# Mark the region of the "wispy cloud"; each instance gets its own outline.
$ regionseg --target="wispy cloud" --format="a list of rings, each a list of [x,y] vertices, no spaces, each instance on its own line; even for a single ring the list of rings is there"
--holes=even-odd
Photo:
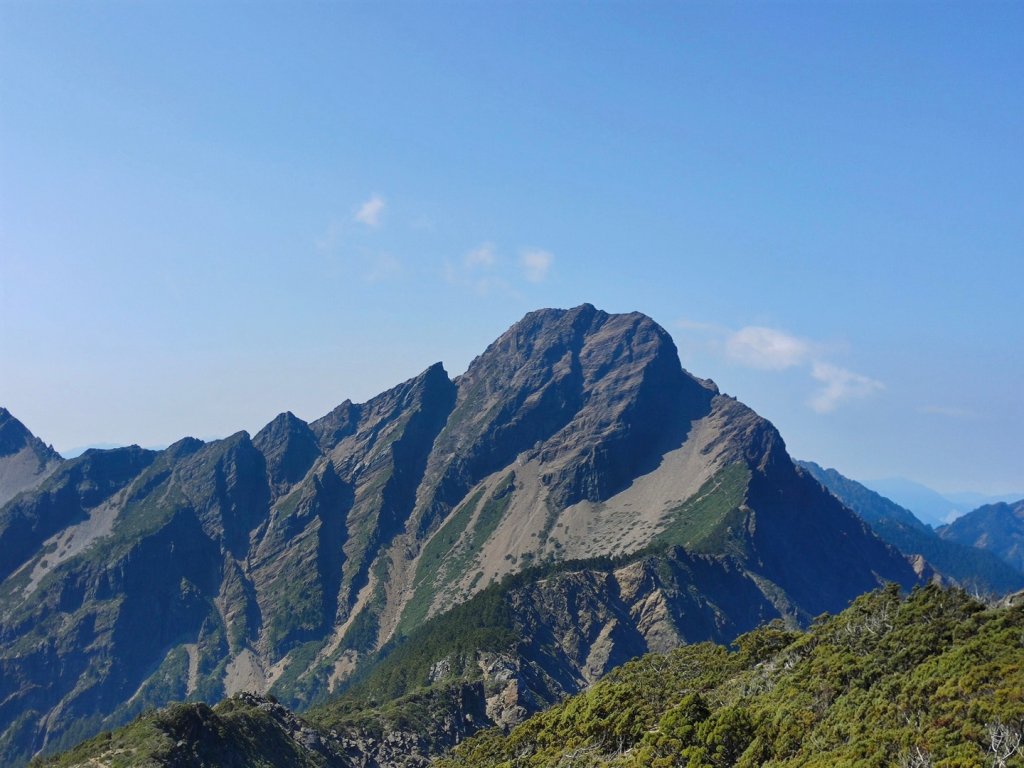
[[[543,282],[547,277],[554,260],[554,256],[550,252],[539,249],[527,249],[520,252],[520,264],[525,279],[530,282],[537,283]]]
[[[497,259],[494,245],[491,243],[485,243],[480,246],[468,252],[464,257],[463,262],[466,267],[470,269],[481,267],[488,268],[495,266]]]
[[[485,242],[468,251],[459,260],[445,259],[443,275],[448,283],[469,288],[479,295],[487,295],[495,293],[504,293],[510,296],[520,297],[520,292],[517,288],[522,280],[533,283],[541,283],[547,279],[554,260],[553,254],[545,250],[533,248],[520,250],[517,261],[503,258],[497,247],[491,242]]]
[[[706,340],[706,347],[736,364],[764,371],[778,371],[798,369],[806,373],[817,387],[806,404],[820,414],[830,413],[846,402],[868,397],[884,389],[884,383],[865,375],[839,366],[829,361],[830,351],[835,351],[835,345],[825,344],[778,329],[764,326],[748,326],[735,330],[717,324],[686,320],[676,322],[676,327],[702,335]]]
[[[448,283],[469,288],[479,295],[488,295],[494,292],[502,291],[509,292],[510,288],[507,282],[498,273],[500,261],[494,244],[487,242],[467,252],[458,262],[446,261],[444,267],[444,276]]]
[[[725,347],[727,355],[734,361],[747,366],[767,370],[780,370],[804,364],[808,359],[812,351],[812,345],[807,341],[772,328],[757,326],[747,326],[731,334],[727,340]]]
[[[374,237],[353,222],[372,228],[379,225],[384,202],[379,196],[374,195],[371,199],[362,204],[354,215],[331,219],[323,234],[314,241],[315,247],[325,257],[333,272],[340,270],[346,279],[361,279],[369,283],[379,283],[403,276],[406,268],[398,257],[375,246],[372,241]]]
[[[355,221],[372,228],[380,227],[381,217],[386,206],[385,200],[381,196],[374,194],[359,207],[353,218]]]
[[[884,389],[884,383],[826,362],[813,362],[810,373],[814,379],[824,384],[823,388],[813,396],[809,402],[810,407],[818,413],[828,413],[833,411],[842,403],[849,400],[864,398]]]

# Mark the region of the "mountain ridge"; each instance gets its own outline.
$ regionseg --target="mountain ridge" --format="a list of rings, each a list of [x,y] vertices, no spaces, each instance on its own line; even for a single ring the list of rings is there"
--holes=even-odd
[[[684,371],[669,333],[643,314],[611,315],[586,304],[573,309],[532,311],[498,338],[453,381],[440,363],[362,404],[346,401],[310,424],[285,411],[251,437],[245,431],[208,444],[188,437],[157,453],[135,448],[91,452],[65,463],[37,489],[0,508],[0,538],[22,531],[0,590],[0,746],[0,756],[12,765],[41,749],[52,751],[173,699],[217,699],[242,691],[269,692],[295,708],[326,700],[387,644],[504,579],[533,566],[683,547],[694,555],[724,556],[778,615],[803,624],[889,579],[909,588],[920,579],[906,560],[792,462],[775,427],[715,386]],[[609,628],[612,656],[643,645],[614,639],[634,635]]]
[[[60,464],[63,460],[60,454],[33,434],[4,407],[0,407],[0,507],[21,492],[31,490],[43,482]]]
[[[977,591],[982,594],[1003,594],[1024,588],[1024,574],[994,553],[951,537],[945,538],[937,531],[921,521],[911,512],[865,486],[844,476],[834,469],[825,469],[813,462],[799,461],[799,465],[807,470],[832,493],[867,522],[879,537],[896,547],[905,555],[922,557],[943,576],[965,588]]]
[[[944,539],[968,545],[991,552],[1016,569],[1024,571],[1024,498],[1014,503],[999,503],[983,505],[937,530],[938,535]]]

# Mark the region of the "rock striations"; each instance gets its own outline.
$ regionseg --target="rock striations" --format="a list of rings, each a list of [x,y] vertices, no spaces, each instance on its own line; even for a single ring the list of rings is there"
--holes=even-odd
[[[610,315],[585,304],[574,309],[533,311],[496,340],[453,381],[440,364],[363,404],[347,402],[311,424],[285,412],[252,437],[243,432],[208,444],[189,437],[160,452],[131,448],[93,452],[39,471],[0,512],[0,763],[17,765],[39,751],[52,752],[172,700],[216,701],[243,691],[271,694],[294,708],[322,702],[365,673],[366,665],[427,621],[514,574],[566,568],[506,594],[521,656],[480,656],[492,680],[468,706],[479,725],[510,721],[580,687],[630,656],[692,640],[729,639],[771,617],[803,622],[889,580],[908,587],[919,580],[910,564],[789,458],[776,428],[743,405],[683,370],[670,335],[642,313]]]

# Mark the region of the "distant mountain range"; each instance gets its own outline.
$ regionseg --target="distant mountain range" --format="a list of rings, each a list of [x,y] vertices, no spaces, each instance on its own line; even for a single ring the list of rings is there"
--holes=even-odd
[[[971,492],[962,492],[943,494],[922,484],[903,478],[887,478],[885,479],[866,481],[865,485],[907,509],[912,510],[917,517],[934,528],[947,524],[970,511],[986,504],[1015,501],[1024,498],[1024,492],[994,496]]]
[[[999,503],[985,505],[959,518],[949,525],[939,528],[937,532],[944,540],[990,551],[1015,568],[1024,571],[1024,499],[1011,503]]]
[[[812,462],[799,463],[840,500],[864,519],[878,536],[909,556],[920,556],[942,574],[967,589],[987,594],[1002,594],[1024,588],[1024,558],[1015,557],[1023,553],[1024,513],[1019,520],[1009,508],[1005,511],[998,507],[985,516],[979,516],[982,510],[975,511],[957,521],[954,525],[936,531],[919,520],[908,510],[832,469],[825,469]],[[991,533],[1000,531],[999,541],[1005,544],[1005,551],[996,551]],[[1024,512],[1024,502],[1019,505]]]
[[[533,311],[496,340],[455,380],[438,364],[363,404],[346,401],[310,424],[284,412],[251,438],[245,431],[210,443],[187,437],[159,452],[133,447],[88,451],[67,462],[46,454],[34,473],[10,472],[20,485],[0,513],[0,764],[20,765],[37,752],[53,752],[174,700],[215,702],[242,690],[271,695],[332,728],[363,764],[418,764],[483,726],[514,723],[587,685],[630,657],[704,639],[726,642],[774,617],[795,628],[888,581],[909,588],[938,576],[925,558],[906,558],[790,458],[774,426],[712,384],[683,370],[669,334],[642,313],[611,315],[584,304],[574,309]],[[38,444],[28,436],[1,463]]]

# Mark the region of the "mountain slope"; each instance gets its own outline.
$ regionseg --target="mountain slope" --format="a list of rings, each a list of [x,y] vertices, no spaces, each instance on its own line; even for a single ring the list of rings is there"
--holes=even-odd
[[[772,623],[740,636],[731,651],[719,644],[698,643],[628,662],[585,691],[505,732],[497,727],[474,736],[436,763],[441,768],[529,765],[539,767],[573,765],[666,768],[670,766],[796,766],[989,765],[1001,736],[1019,737],[1024,708],[1017,693],[1024,682],[1017,641],[1024,628],[1024,602],[1020,598],[987,608],[958,591],[928,586],[902,600],[894,588],[865,595],[838,616],[820,618],[807,633]],[[405,710],[379,713],[376,721],[351,716],[328,719],[320,712],[302,721],[274,702],[244,693],[211,709],[203,704],[178,705],[142,717],[126,728],[98,737],[45,764],[53,768],[141,765],[172,768],[207,765],[302,766],[425,766],[424,754],[430,725],[445,726],[449,744],[486,712],[464,699],[466,689],[436,685],[404,700]],[[499,659],[479,658],[498,686],[511,680]],[[444,678],[448,671],[435,666],[435,677]],[[471,614],[450,617],[463,623]]]
[[[244,432],[207,444],[189,437],[158,453],[131,448],[91,452],[64,464],[40,486],[0,508],[0,534],[20,543],[7,551],[0,596],[0,760],[13,765],[39,750],[53,751],[171,700],[215,700],[242,691],[270,692],[291,706],[305,708],[338,692],[384,646],[503,578],[534,566],[684,546],[690,553],[727,557],[733,570],[756,587],[749,599],[797,622],[836,609],[885,580],[911,586],[918,578],[909,563],[789,459],[775,427],[746,407],[683,370],[669,334],[642,314],[609,315],[585,304],[573,309],[531,312],[494,342],[454,381],[439,364],[363,404],[347,402],[311,424],[285,412],[251,438]],[[626,643],[616,660],[647,648]],[[738,632],[741,609],[726,611]]]
[[[984,593],[1004,594],[1024,588],[1024,572],[1015,569],[991,552],[949,539],[945,539],[928,526],[918,520],[911,512],[832,469],[825,469],[812,462],[800,461],[799,465],[810,473],[841,501],[863,518],[878,536],[894,546],[907,556],[919,555],[942,574],[964,587]]]
[[[55,470],[62,460],[61,456],[52,448],[33,435],[28,429],[5,408],[0,407],[0,507],[18,494],[36,487],[41,483]]]
[[[1024,499],[1013,503],[998,503],[983,506],[938,529],[938,534],[945,540],[959,543],[991,552],[1016,569],[1024,571]]]
[[[733,653],[707,644],[684,647],[666,656],[652,655],[626,665],[584,693],[526,721],[506,735],[494,729],[471,739],[437,764],[441,768],[529,765],[538,768],[571,765],[659,768],[673,766],[779,766],[1020,765],[1001,737],[1019,743],[1024,707],[1018,692],[1024,683],[1018,639],[1024,627],[1023,606],[988,609],[961,593],[930,586],[901,601],[894,589],[863,596],[841,615],[818,622],[808,633],[794,633],[773,625],[740,637]]]

